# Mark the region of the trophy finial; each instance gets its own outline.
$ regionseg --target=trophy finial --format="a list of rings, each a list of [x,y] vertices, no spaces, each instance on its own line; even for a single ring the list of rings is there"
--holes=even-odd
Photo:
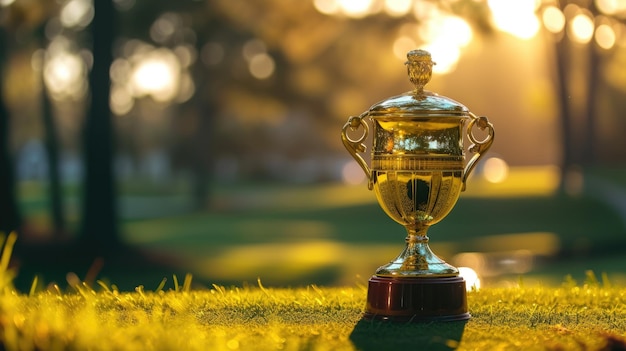
[[[432,76],[432,66],[437,63],[432,61],[431,55],[428,51],[420,49],[412,50],[407,53],[407,60],[405,63],[407,66],[407,71],[410,80],[415,86],[415,91],[418,95],[422,93],[425,85],[429,82]]]

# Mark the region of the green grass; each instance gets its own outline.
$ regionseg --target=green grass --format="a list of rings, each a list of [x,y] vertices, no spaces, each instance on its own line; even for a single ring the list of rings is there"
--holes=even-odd
[[[626,289],[585,285],[580,287],[483,289],[469,294],[470,311],[474,317],[466,324],[390,324],[360,320],[366,292],[361,287],[323,288],[312,286],[297,289],[243,288],[226,288],[217,286],[210,290],[171,289],[167,291],[122,293],[112,290],[95,291],[87,287],[76,286],[77,292],[61,294],[53,291],[36,292],[30,296],[4,293],[0,299],[0,315],[3,333],[0,339],[7,350],[31,349],[46,350],[76,349],[81,350],[361,350],[395,350],[420,345],[425,349],[492,350],[607,350],[610,343],[626,345],[626,309],[624,305]]]
[[[122,223],[125,239],[135,247],[174,254],[183,258],[193,276],[176,282],[168,271],[154,271],[150,276],[129,274],[130,266],[107,272],[108,262],[99,278],[108,281],[87,285],[74,275],[55,277],[45,271],[54,265],[40,264],[26,272],[28,257],[23,259],[19,279],[25,282],[18,292],[11,282],[16,282],[4,259],[0,262],[0,350],[387,350],[439,349],[480,350],[626,350],[626,280],[623,250],[626,239],[622,220],[608,205],[584,195],[577,197],[557,196],[544,190],[531,192],[535,179],[523,173],[517,177],[528,183],[489,188],[474,180],[451,214],[430,230],[434,251],[448,259],[463,251],[497,255],[522,249],[547,255],[546,261],[537,260],[528,271],[483,277],[483,288],[469,293],[468,302],[472,319],[464,324],[389,324],[360,320],[365,303],[367,278],[377,267],[401,252],[404,230],[385,215],[365,187],[344,187],[333,185],[299,186],[260,186],[256,184],[217,189],[212,212],[189,212],[180,188],[157,191],[147,186],[132,185],[122,197],[123,218]],[[31,187],[23,206],[30,218],[46,218],[46,207],[39,188]],[[78,217],[76,194],[70,190],[67,205],[74,220]],[[599,282],[588,270],[608,273]],[[41,272],[40,280],[29,293],[30,281]],[[90,267],[70,267],[80,274]],[[156,217],[149,212],[154,210],[167,213]],[[578,282],[563,279],[571,273]],[[153,208],[140,208],[148,202]],[[264,284],[255,283],[259,276]]]
[[[215,285],[209,289],[194,289],[190,275],[180,282],[175,275],[170,283],[164,280],[152,290],[139,285],[134,292],[121,292],[114,286],[100,282],[92,288],[74,276],[67,276],[72,289],[64,293],[56,284],[38,291],[36,280],[29,294],[18,293],[12,286],[13,272],[7,268],[12,248],[16,238],[13,234],[6,241],[0,262],[0,350],[371,350],[425,349],[430,350],[620,350],[626,349],[626,287],[612,285],[605,274],[600,281],[591,272],[582,286],[570,279],[558,287],[526,287],[520,282],[517,287],[480,289],[468,293],[468,302],[472,319],[467,322],[406,324],[365,321],[361,319],[366,295],[365,286],[329,287],[308,286],[300,288],[280,289],[265,287],[260,280],[256,286],[226,287]]]

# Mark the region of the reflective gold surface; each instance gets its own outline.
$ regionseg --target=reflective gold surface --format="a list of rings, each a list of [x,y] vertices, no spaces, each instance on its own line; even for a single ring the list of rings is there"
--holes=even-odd
[[[363,169],[368,178],[368,188],[375,191],[379,204],[391,218],[407,229],[406,249],[395,259],[377,270],[377,276],[404,277],[449,277],[458,275],[458,270],[433,254],[428,245],[427,231],[430,226],[442,220],[452,209],[464,189],[467,178],[480,158],[484,155],[493,142],[494,130],[486,117],[477,117],[461,104],[449,98],[424,90],[424,85],[431,79],[433,63],[428,52],[421,50],[415,50],[408,53],[407,68],[410,80],[415,86],[415,90],[381,101],[359,116],[350,117],[342,131],[342,140],[346,148]],[[369,122],[373,125],[372,159],[370,168],[361,155],[367,149],[364,143],[369,133]],[[468,150],[474,154],[466,164],[463,146],[463,128],[468,121],[466,133],[471,144]],[[477,139],[473,133],[475,126],[487,133],[483,140]],[[349,133],[358,135],[358,138],[349,137]]]

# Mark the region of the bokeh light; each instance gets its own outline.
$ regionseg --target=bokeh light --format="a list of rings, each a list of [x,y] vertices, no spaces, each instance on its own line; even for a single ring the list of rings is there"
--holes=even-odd
[[[334,0],[314,0],[313,3],[316,10],[323,14],[329,15],[333,15],[337,13],[339,11],[339,7],[336,1]]]
[[[69,0],[64,5],[61,10],[59,17],[61,24],[65,27],[71,28],[72,27],[84,28],[91,22],[94,16],[94,9],[92,1],[88,0]]]
[[[173,99],[177,92],[177,85],[179,78],[180,67],[177,58],[170,50],[164,49],[157,49],[144,56],[135,66],[131,74],[132,90],[135,96],[145,96],[149,95],[157,101],[165,102]]]
[[[590,16],[585,13],[578,13],[571,21],[569,27],[569,32],[570,38],[574,41],[578,43],[585,44],[591,41],[594,33],[594,24],[593,20]]]
[[[386,0],[384,3],[384,10],[387,15],[394,17],[400,17],[405,15],[409,13],[411,9],[413,4],[413,0]]]
[[[535,36],[539,30],[540,24],[535,12],[540,4],[539,0],[517,0],[513,1],[507,0],[488,0],[488,5],[492,13],[494,24],[497,28],[518,38],[526,40]]]
[[[483,170],[483,175],[486,180],[492,183],[500,183],[504,181],[508,178],[509,172],[509,167],[507,163],[503,159],[496,157],[491,157],[484,161]]]
[[[341,12],[345,15],[349,17],[356,18],[361,18],[367,16],[369,13],[374,1],[372,0],[337,0],[338,5]]]
[[[329,15],[340,15],[352,18],[362,18],[378,11],[380,9],[373,5],[382,5],[380,2],[372,0],[314,0],[313,3],[315,8],[321,13]]]
[[[413,6],[413,15],[419,22],[424,21],[430,18],[434,18],[440,16],[442,13],[435,2],[425,1],[416,1]]]
[[[275,63],[273,58],[269,55],[265,53],[261,53],[252,57],[249,62],[249,70],[252,76],[258,79],[265,79],[271,76],[275,69]]]
[[[564,29],[566,21],[563,12],[558,8],[554,6],[548,6],[543,9],[542,17],[543,23],[547,30],[553,33],[560,33]]]
[[[169,40],[176,32],[178,28],[181,24],[180,16],[174,13],[165,13],[158,18],[152,25],[150,28],[150,36],[155,42],[159,43],[163,43]]]
[[[44,66],[43,77],[47,88],[52,98],[58,100],[69,99],[76,100],[84,97],[87,91],[87,83],[86,79],[87,71],[87,66],[81,55],[72,50],[70,41],[66,37],[59,36],[50,43],[44,55]]]
[[[342,168],[342,180],[344,184],[352,185],[356,185],[361,184],[365,181],[366,178],[362,168],[353,160],[349,160],[351,161],[346,162]]]
[[[599,11],[605,14],[610,15],[626,12],[626,1],[622,0],[595,0],[595,5]]]
[[[456,16],[442,15],[427,21],[419,28],[418,32],[420,39],[424,41],[423,49],[430,51],[433,59],[437,64],[432,68],[434,73],[444,74],[453,71],[461,56],[461,49],[469,44],[473,37],[473,32],[469,24],[463,19]]]
[[[466,290],[469,291],[475,290],[479,290],[481,286],[481,281],[476,271],[471,268],[467,267],[458,267],[459,272],[459,276],[460,276],[465,280],[466,284]]]
[[[606,24],[602,24],[597,27],[595,34],[595,40],[599,47],[606,49],[610,49],[615,45],[616,41],[616,34],[614,30],[610,25]]]
[[[395,56],[400,60],[405,60],[407,52],[414,49],[417,45],[415,41],[411,37],[407,36],[400,36],[395,39],[393,45],[393,52]]]
[[[110,76],[112,82],[110,104],[112,111],[117,115],[123,115],[129,113],[135,104],[135,100],[148,97],[159,103],[182,102],[189,100],[195,92],[196,88],[189,71],[190,67],[197,59],[197,51],[190,45],[178,45],[172,49],[165,47],[157,48],[138,40],[129,40],[121,45],[122,56],[115,59],[110,67]]]
[[[124,115],[128,113],[133,108],[134,104],[134,99],[132,96],[131,92],[128,91],[125,86],[118,85],[114,85],[111,90],[110,99],[110,106],[113,113],[117,115]]]
[[[243,44],[242,51],[242,55],[247,61],[251,61],[254,57],[260,54],[266,54],[267,50],[266,44],[262,41],[258,39],[252,39]]]
[[[252,76],[258,79],[267,79],[275,72],[275,60],[267,53],[267,48],[265,43],[258,39],[252,39],[243,44],[242,50],[242,54],[244,58],[248,63],[248,70]]]

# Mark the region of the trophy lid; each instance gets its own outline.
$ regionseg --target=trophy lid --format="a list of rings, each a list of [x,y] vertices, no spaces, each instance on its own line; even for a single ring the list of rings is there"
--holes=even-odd
[[[430,117],[441,116],[460,117],[469,116],[469,112],[468,108],[456,101],[447,97],[425,90],[424,87],[430,80],[432,76],[432,66],[436,63],[431,60],[431,55],[428,51],[422,50],[413,50],[408,52],[406,65],[409,78],[416,88],[401,95],[391,97],[387,99],[377,103],[371,107],[368,114],[371,118],[398,117],[414,118],[417,117]]]

